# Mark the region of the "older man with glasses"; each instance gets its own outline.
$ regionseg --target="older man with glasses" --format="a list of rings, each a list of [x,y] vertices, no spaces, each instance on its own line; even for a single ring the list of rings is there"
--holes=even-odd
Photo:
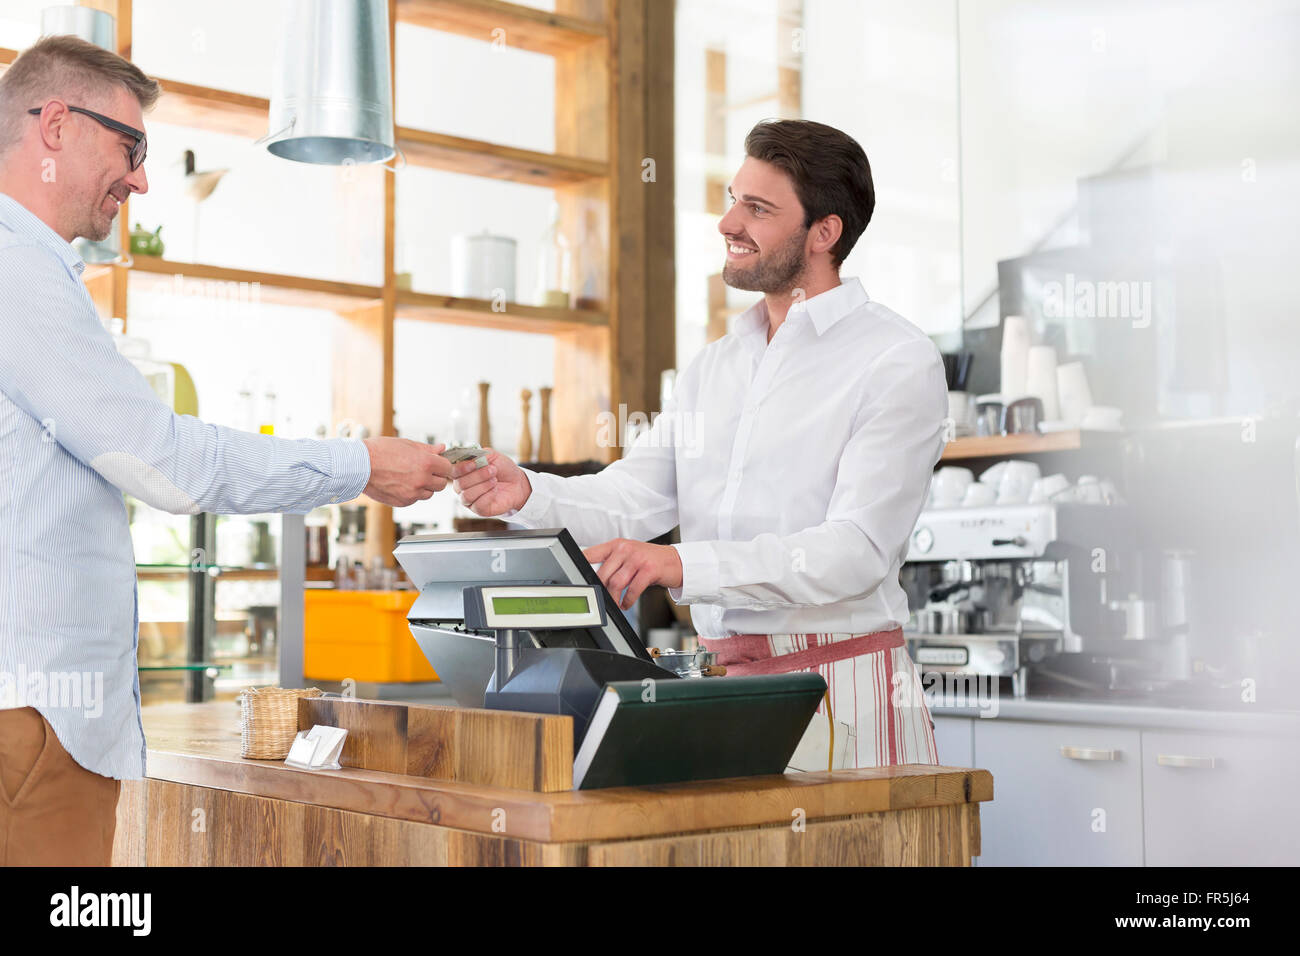
[[[143,777],[145,746],[139,711],[134,557],[122,492],[173,514],[305,512],[318,505],[352,499],[363,493],[382,503],[404,507],[445,487],[451,467],[438,448],[394,438],[347,441],[289,441],[210,425],[165,407],[131,363],[118,354],[80,278],[85,265],[69,245],[78,236],[100,241],[109,235],[121,204],[130,194],[146,192],[144,113],[159,98],[159,86],[124,58],[72,37],[50,37],[23,53],[0,78],[0,864],[108,864],[121,780]],[[91,701],[70,689],[102,687],[102,698]]]
[[[147,139],[144,132],[112,119],[94,111],[74,106],[65,106],[69,111],[79,113],[92,118],[107,128],[123,134],[132,140],[128,155],[131,171],[136,170],[142,165],[146,157],[147,149]],[[30,115],[40,116],[45,111],[40,107],[27,110]]]

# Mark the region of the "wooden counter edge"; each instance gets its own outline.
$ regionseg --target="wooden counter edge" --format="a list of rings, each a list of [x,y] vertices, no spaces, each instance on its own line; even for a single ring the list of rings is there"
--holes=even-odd
[[[992,774],[984,770],[921,765],[730,779],[546,794],[454,783],[412,776],[365,770],[308,771],[268,762],[211,755],[149,750],[147,778],[546,843],[585,842],[641,838],[725,828],[788,825],[798,810],[811,820],[992,800]]]

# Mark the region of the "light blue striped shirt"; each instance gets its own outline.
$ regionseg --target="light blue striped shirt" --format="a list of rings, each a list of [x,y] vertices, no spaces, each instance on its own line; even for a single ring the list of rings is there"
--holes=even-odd
[[[139,711],[135,562],[122,492],[170,513],[305,513],[317,505],[357,498],[370,478],[369,456],[361,442],[289,440],[241,432],[178,415],[159,400],[137,368],[118,353],[80,277],[85,265],[67,242],[13,198],[0,193],[0,706],[33,706],[46,716],[66,750],[83,767],[105,776],[128,780],[143,776],[145,746]]]

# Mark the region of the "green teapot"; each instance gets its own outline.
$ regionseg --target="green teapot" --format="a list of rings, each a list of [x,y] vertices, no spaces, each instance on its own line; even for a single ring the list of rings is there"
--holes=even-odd
[[[133,255],[141,255],[159,257],[164,255],[165,245],[160,236],[161,225],[152,233],[144,229],[138,222],[130,233],[130,250]]]

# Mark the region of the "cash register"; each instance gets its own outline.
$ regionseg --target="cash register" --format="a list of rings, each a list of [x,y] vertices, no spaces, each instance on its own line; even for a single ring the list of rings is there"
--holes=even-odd
[[[783,772],[827,687],[819,675],[806,673],[755,677],[685,678],[657,664],[566,529],[411,535],[400,541],[394,555],[420,593],[407,615],[411,634],[458,706],[568,715],[573,718],[576,788]]]

